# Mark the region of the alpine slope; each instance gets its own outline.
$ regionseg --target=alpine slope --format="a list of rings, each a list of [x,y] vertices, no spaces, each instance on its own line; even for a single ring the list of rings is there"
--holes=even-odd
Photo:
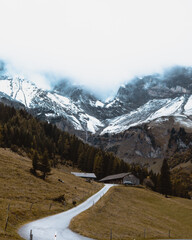
[[[35,240],[69,240],[92,240],[89,238],[87,238],[80,235],[71,231],[69,228],[70,221],[76,216],[82,212],[86,210],[95,204],[113,185],[111,184],[106,184],[101,190],[81,204],[69,210],[59,214],[48,217],[29,223],[25,225],[19,229],[19,235],[23,238],[27,240],[28,240],[30,235],[30,231],[32,230],[33,238]]]

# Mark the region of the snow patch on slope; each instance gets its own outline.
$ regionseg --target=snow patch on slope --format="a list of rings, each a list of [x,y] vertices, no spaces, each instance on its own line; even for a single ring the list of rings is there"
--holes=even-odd
[[[93,107],[101,107],[101,109],[104,105],[105,104],[100,101],[98,99],[95,103],[95,101],[89,101],[89,104]]]
[[[115,103],[120,101],[119,98],[118,98],[114,99],[114,100],[110,102],[105,105],[105,108],[109,108],[113,106]]]
[[[181,98],[176,98],[174,101],[171,99],[167,102],[165,106],[161,108],[153,114],[148,119],[148,120],[152,120],[156,118],[158,118],[164,116],[168,116],[173,115],[178,113],[179,115],[181,108],[181,107],[184,101],[184,97],[179,97]]]
[[[25,97],[25,102],[27,107],[30,107],[33,99],[36,96],[38,89],[35,85],[36,84],[34,84],[29,81],[25,81],[27,80],[23,81],[22,82],[22,92]]]
[[[10,85],[10,81],[8,80],[1,80],[0,78],[0,91],[10,96],[11,96],[12,91],[11,90]]]
[[[190,96],[184,108],[185,112],[183,113],[187,115],[192,115],[192,96]]]
[[[99,130],[99,127],[103,127],[104,125],[96,118],[87,114],[80,114],[80,120],[84,123],[84,127],[87,128],[88,131],[94,134],[95,133]]]
[[[181,117],[177,116],[179,117],[175,117],[175,119],[174,119],[176,123],[180,123],[178,124],[186,128],[190,128],[191,130],[192,126],[192,120],[190,119],[186,116],[179,116]]]
[[[158,99],[151,100],[142,106],[133,111],[129,113],[115,118],[110,120],[108,120],[108,126],[101,132],[101,136],[102,135],[106,133],[119,133],[126,130],[131,127],[145,123],[156,119],[165,116],[180,116],[181,114],[181,109],[182,105],[184,102],[184,97],[179,97],[181,98],[169,99]]]
[[[14,78],[9,78],[5,80],[0,80],[0,91],[5,93],[14,99],[20,102],[26,106],[26,107],[30,107],[32,100],[36,94],[37,90],[38,90],[36,86],[34,84],[27,80],[16,77]]]
[[[97,133],[95,132],[99,130],[99,127],[103,127],[104,126],[99,120],[92,116],[89,116],[89,119],[87,123],[88,130],[93,133]]]
[[[103,107],[104,105],[101,101],[97,100],[95,104],[96,107]]]
[[[59,106],[65,109],[66,110],[73,112],[75,115],[78,111],[78,109],[69,98],[62,96],[58,94],[54,93],[53,94],[48,92],[47,95],[48,98],[58,106]]]

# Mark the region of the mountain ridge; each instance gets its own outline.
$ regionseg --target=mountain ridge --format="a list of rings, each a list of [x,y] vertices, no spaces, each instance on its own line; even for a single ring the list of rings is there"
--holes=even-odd
[[[169,139],[171,130],[174,126],[178,130],[181,126],[188,132],[192,131],[192,67],[175,67],[166,71],[162,74],[155,74],[147,76],[134,78],[132,81],[120,87],[115,97],[107,102],[103,102],[91,93],[79,86],[74,86],[69,83],[62,81],[55,85],[52,91],[40,89],[33,83],[21,77],[11,77],[8,73],[1,71],[0,84],[0,101],[21,108],[25,108],[31,113],[41,120],[54,124],[62,130],[75,134],[86,142],[102,148],[108,151],[112,151],[127,162],[133,162],[142,159],[151,159],[151,163],[155,159],[162,159],[167,155],[165,151],[169,151],[167,139],[165,143],[161,142],[160,146],[154,148],[152,142],[159,137],[168,136]],[[145,136],[142,141],[148,150],[139,147],[140,139],[132,137],[133,129],[139,129],[141,135]],[[143,129],[147,128],[162,129],[155,132],[148,137]],[[126,134],[130,131],[130,141],[124,141],[120,134]],[[115,144],[111,144],[114,138],[118,138]],[[115,151],[121,143],[121,151]]]
[[[174,113],[171,109],[171,101],[174,109],[175,104],[179,107],[178,101],[183,102],[183,111],[184,109],[187,116],[191,114],[189,106],[191,102],[192,84],[192,72],[191,68],[185,68],[177,67],[177,68],[161,76],[157,74],[134,79],[125,85],[120,87],[114,99],[108,102],[103,102],[93,95],[79,86],[74,86],[70,85],[66,82],[61,82],[54,86],[53,90],[49,91],[37,88],[35,84],[23,78],[6,76],[5,72],[1,77],[0,83],[1,99],[3,94],[5,98],[7,98],[11,101],[16,101],[21,103],[33,113],[51,122],[55,119],[62,117],[74,130],[81,131],[87,131],[93,134],[97,133],[102,134],[108,132],[113,134],[126,129],[132,126],[132,120],[129,124],[127,123],[122,128],[117,125],[118,121],[122,122],[124,118],[128,119],[138,112],[149,111],[151,107],[151,113],[157,112],[160,113],[160,108],[167,104],[167,115],[169,109],[172,116]],[[142,114],[143,121],[137,122],[134,120],[135,124],[148,121],[149,113],[144,119]],[[115,128],[111,127],[115,124]],[[184,111],[180,112],[183,115]],[[153,120],[155,116],[153,113]]]

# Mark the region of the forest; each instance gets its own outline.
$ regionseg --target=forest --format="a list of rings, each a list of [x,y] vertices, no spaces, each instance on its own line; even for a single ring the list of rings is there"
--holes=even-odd
[[[160,193],[184,197],[189,197],[188,192],[191,188],[182,185],[182,183],[176,180],[175,174],[171,176],[168,164],[166,163],[160,174],[156,174],[139,165],[126,163],[110,152],[106,152],[100,149],[87,144],[75,136],[62,131],[55,126],[47,122],[43,122],[38,120],[23,109],[17,110],[12,107],[0,104],[0,146],[4,148],[10,148],[17,153],[25,152],[32,161],[31,173],[37,176],[37,172],[41,172],[43,180],[47,178],[51,171],[51,168],[55,168],[59,164],[67,164],[86,172],[94,172],[99,180],[100,179],[109,175],[125,172],[131,172],[139,178],[141,182],[148,177],[153,181],[153,185],[149,186],[152,190],[160,192]]]
[[[85,143],[74,135],[69,134],[60,130],[55,126],[46,122],[41,122],[28,113],[24,109],[17,110],[11,107],[0,104],[0,146],[2,147],[11,148],[14,152],[24,151],[32,160],[32,168],[34,173],[38,170],[42,171],[44,178],[51,171],[51,167],[55,167],[59,164],[70,164],[73,166],[77,167],[81,170],[87,172],[94,172],[99,179],[108,175],[123,172],[131,171],[131,166],[115,156],[111,153],[105,152],[100,149],[96,148]],[[141,179],[147,175],[147,171],[139,168],[138,174],[140,175]]]

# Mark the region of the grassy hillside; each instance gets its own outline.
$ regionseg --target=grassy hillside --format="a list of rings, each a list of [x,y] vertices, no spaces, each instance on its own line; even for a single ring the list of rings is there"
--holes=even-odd
[[[157,193],[145,189],[139,188],[119,186],[113,188],[94,206],[92,208],[73,219],[70,225],[71,229],[84,235],[96,239],[110,239],[110,232],[112,228],[113,239],[117,239],[121,240],[126,239],[140,239],[144,238],[144,231],[146,238],[168,238],[170,229],[171,238],[192,238],[192,200],[189,200],[175,197],[167,198]]]
[[[27,222],[45,216],[54,214],[68,209],[73,206],[72,202],[76,201],[78,204],[100,189],[103,185],[96,183],[88,183],[84,180],[76,177],[70,174],[71,168],[69,167],[62,167],[59,169],[52,169],[51,174],[46,181],[45,181],[30,174],[31,162],[29,158],[18,155],[7,149],[0,148],[0,240],[17,240],[22,239],[18,236],[17,231],[18,227]],[[66,205],[62,204],[61,202],[53,201],[54,198],[57,198],[62,195],[65,195]],[[10,204],[9,219],[7,229],[7,231],[4,230],[7,216],[7,210],[8,204]],[[64,183],[58,181],[59,177]]]

